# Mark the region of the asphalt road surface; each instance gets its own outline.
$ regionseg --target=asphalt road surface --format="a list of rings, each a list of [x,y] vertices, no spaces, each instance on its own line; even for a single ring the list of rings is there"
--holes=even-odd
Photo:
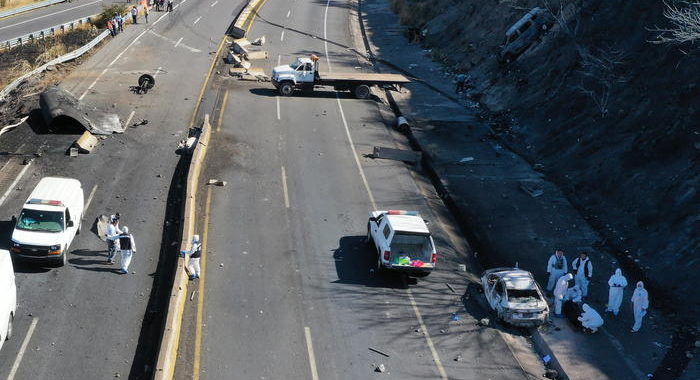
[[[103,7],[116,3],[121,3],[128,4],[124,1],[112,0],[74,0],[71,2],[65,2],[37,9],[12,16],[0,19],[0,41],[4,41],[13,39],[48,28],[102,12]]]
[[[385,364],[387,378],[523,379],[528,372],[541,377],[540,368],[522,367],[497,329],[476,326],[475,320],[484,316],[484,310],[460,299],[466,288],[465,274],[457,271],[457,263],[464,263],[468,248],[437,196],[421,173],[402,163],[365,157],[375,145],[406,148],[403,138],[387,127],[374,100],[358,100],[332,89],[280,99],[271,84],[218,79],[207,91],[208,97],[220,99],[214,116],[214,130],[202,178],[228,181],[226,187],[202,187],[199,192],[198,233],[204,238],[205,266],[201,280],[191,282],[192,300],[186,307],[176,378],[239,379],[369,379],[379,364]],[[265,34],[271,59],[253,63],[269,72],[278,62],[289,63],[297,56],[321,55],[322,69],[337,72],[358,71],[358,61],[350,52],[319,39],[303,35],[286,28],[301,30],[343,45],[350,45],[349,3],[306,0],[270,1],[264,5],[249,34],[250,40]],[[438,271],[415,283],[399,275],[370,273],[373,255],[365,242],[367,217],[371,209],[417,209],[430,223],[439,252]],[[451,320],[454,312],[460,320]]]
[[[77,178],[82,182],[87,205],[82,232],[72,243],[67,267],[47,268],[23,264],[17,265],[18,306],[13,339],[5,344],[0,352],[0,378],[17,379],[75,378],[80,379],[137,378],[148,378],[152,365],[146,356],[156,340],[140,339],[152,333],[149,323],[163,310],[147,310],[148,300],[159,277],[156,270],[161,252],[174,254],[170,239],[164,238],[164,230],[174,221],[165,219],[167,201],[178,159],[175,153],[177,142],[185,136],[201,89],[220,39],[231,21],[238,2],[184,1],[170,14],[152,12],[150,25],[133,25],[105,46],[66,79],[61,86],[87,102],[117,114],[131,125],[145,119],[147,124],[127,128],[126,134],[104,138],[92,154],[72,158],[64,154],[80,131],[47,132],[38,112],[33,112],[28,122],[0,137],[0,231],[0,247],[6,248],[11,230],[9,218],[18,213],[24,200],[41,177],[58,175]],[[127,275],[116,274],[117,265],[106,265],[105,245],[90,229],[97,215],[118,212],[123,215],[122,224],[130,227],[138,248]],[[156,76],[156,87],[146,95],[134,95],[129,89],[143,72]],[[29,165],[21,165],[25,158],[32,161]]]

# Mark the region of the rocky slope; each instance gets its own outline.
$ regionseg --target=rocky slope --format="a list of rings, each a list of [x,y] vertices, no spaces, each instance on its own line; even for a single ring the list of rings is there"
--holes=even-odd
[[[433,58],[443,62],[453,71],[470,74],[474,87],[469,94],[486,109],[494,131],[516,151],[541,168],[547,177],[565,190],[570,199],[606,239],[599,246],[613,252],[633,278],[645,277],[658,304],[663,304],[676,312],[695,312],[700,306],[700,298],[695,290],[694,275],[700,271],[700,198],[698,194],[700,141],[698,67],[700,63],[700,49],[697,44],[655,44],[658,33],[653,30],[671,26],[663,14],[664,2],[653,0],[624,1],[618,0],[507,1],[451,0],[393,0],[393,7],[405,24],[422,32],[426,48],[432,49]],[[511,64],[499,64],[496,55],[504,41],[505,31],[535,6],[550,10],[559,22]]]

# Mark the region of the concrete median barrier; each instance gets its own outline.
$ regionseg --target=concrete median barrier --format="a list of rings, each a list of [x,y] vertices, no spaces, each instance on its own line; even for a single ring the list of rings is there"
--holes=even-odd
[[[176,271],[170,295],[166,320],[162,337],[154,375],[154,379],[160,380],[173,379],[177,355],[182,317],[187,296],[188,277],[185,271],[185,257],[180,257],[177,262]],[[182,224],[183,228],[179,251],[186,251],[190,249],[190,242],[195,229],[195,218],[196,196],[201,168],[204,161],[211,133],[211,127],[208,113],[202,124],[200,134],[193,151],[189,169],[187,175],[184,210]]]

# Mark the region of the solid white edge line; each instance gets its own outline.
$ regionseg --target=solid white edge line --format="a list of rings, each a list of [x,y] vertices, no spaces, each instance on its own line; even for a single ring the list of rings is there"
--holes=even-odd
[[[281,33],[281,35],[280,40],[283,41],[284,41],[284,36],[285,32],[284,29]]]
[[[193,22],[193,26],[197,24],[201,19],[202,18],[201,16],[199,17]]]
[[[442,379],[447,380],[448,378],[445,370],[428,332],[427,328],[424,323],[423,319],[413,296],[410,287],[407,292],[411,304],[417,319],[420,325],[434,361]],[[368,194],[371,203],[374,210],[376,210],[377,206],[372,192],[370,188],[363,169],[359,160],[349,129],[338,93],[336,90],[336,98],[343,123],[353,156]],[[327,35],[327,16],[330,0],[327,0],[324,16],[324,23],[323,27],[324,33],[324,45],[329,72],[331,72],[331,66],[328,52]]]
[[[319,380],[318,373],[313,346],[311,338],[311,332],[309,327],[305,325],[304,329],[305,333],[305,337],[307,348],[309,359],[309,363],[311,372],[311,376],[312,380]]]
[[[286,15],[287,18],[289,18],[291,14],[291,10],[288,10],[288,11]]]
[[[280,66],[281,64],[281,55],[278,55],[278,65],[276,66]]]
[[[19,352],[14,362],[10,372],[6,380],[13,380],[15,376],[21,362],[30,340],[35,330],[36,326],[38,322],[38,318],[34,317],[31,323],[28,331],[22,344]]]
[[[284,200],[285,206],[286,208],[290,208],[290,204],[288,192],[287,179],[286,171],[285,166],[281,166],[282,185],[283,189]]]
[[[174,48],[177,48],[182,41],[183,39],[183,37],[179,37],[181,38],[175,43]]]
[[[408,288],[407,293],[409,297],[410,302],[420,326],[422,332],[425,338],[439,372],[442,379],[447,380],[448,378],[445,370],[442,364],[429,333],[426,325],[425,325],[421,314],[416,303],[410,288]]]
[[[218,2],[218,0],[216,1],[210,5],[210,7],[214,7]]]
[[[93,187],[86,203],[83,210],[83,220],[85,216],[85,213],[88,209],[92,201],[98,187],[98,186],[96,183]]]
[[[8,188],[0,199],[0,205],[2,205],[9,195],[11,191],[15,188],[20,179],[21,179],[28,169],[31,164],[31,160],[30,162],[26,164],[12,183]]]

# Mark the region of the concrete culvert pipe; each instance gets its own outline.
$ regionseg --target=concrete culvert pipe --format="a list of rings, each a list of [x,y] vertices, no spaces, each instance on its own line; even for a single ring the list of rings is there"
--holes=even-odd
[[[406,118],[402,116],[398,116],[396,125],[397,129],[401,132],[408,132],[410,127],[410,126]]]

